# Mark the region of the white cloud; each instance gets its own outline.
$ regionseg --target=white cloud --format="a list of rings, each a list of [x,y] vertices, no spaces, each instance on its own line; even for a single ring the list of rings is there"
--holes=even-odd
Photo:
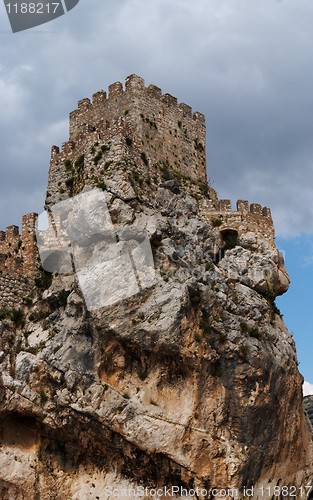
[[[0,71],[0,106],[1,112],[0,119],[0,123],[6,125],[14,120],[18,120],[19,114],[21,110],[22,103],[24,90],[17,81],[9,81]]]
[[[303,386],[303,395],[305,396],[309,395],[313,395],[313,384],[310,383],[306,381],[304,381]]]

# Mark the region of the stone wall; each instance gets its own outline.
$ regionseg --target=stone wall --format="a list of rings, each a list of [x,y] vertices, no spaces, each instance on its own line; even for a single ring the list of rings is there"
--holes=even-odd
[[[211,187],[206,188],[206,160],[205,145],[206,141],[205,118],[200,112],[193,113],[191,108],[184,103],[178,104],[177,99],[169,94],[162,94],[162,90],[152,84],[146,87],[143,79],[134,74],[126,78],[125,87],[119,82],[110,85],[108,93],[101,91],[93,95],[92,101],[86,98],[79,101],[78,108],[70,114],[70,128],[69,141],[64,143],[61,150],[55,145],[52,149],[46,205],[48,209],[54,204],[80,192],[86,184],[97,185],[97,180],[105,184],[107,168],[115,173],[126,168],[133,174],[134,169],[144,178],[157,169],[174,171],[182,180],[188,178],[195,184],[207,191],[207,196],[201,197],[199,204],[200,212],[208,221],[217,220],[213,223],[221,230],[232,229],[241,234],[251,231],[258,233],[274,245],[274,231],[270,209],[257,204],[250,204],[243,200],[238,200],[236,210],[232,210],[230,200],[218,200],[216,193]],[[38,271],[39,262],[35,234],[37,214],[31,213],[23,217],[21,235],[17,226],[10,226],[5,231],[0,231],[0,251],[1,297],[6,287],[12,303],[15,287],[18,296],[25,296],[24,282],[20,277],[33,279]],[[75,190],[71,188],[71,182],[76,183]],[[155,189],[160,181],[156,178]],[[101,161],[96,160],[100,153]]]
[[[1,274],[0,277],[0,309],[7,309],[7,310],[20,308],[21,304],[26,304],[27,299],[31,299],[34,288],[34,280],[30,278],[16,275],[5,275]]]
[[[23,216],[21,235],[17,226],[10,226],[4,231],[0,231],[0,273],[4,275],[11,275],[33,277],[38,267],[38,256],[36,242],[36,228],[37,214],[31,213]]]
[[[217,200],[209,201],[205,200],[202,204],[201,211],[203,216],[207,219],[213,221],[213,224],[221,231],[228,229],[232,229],[237,231],[239,235],[248,232],[253,232],[262,236],[262,238],[266,240],[273,245],[275,245],[274,240],[275,233],[270,209],[267,207],[263,207],[259,204],[255,203],[249,204],[249,202],[245,200],[238,200],[236,204],[236,210],[233,210],[231,204],[231,200]]]
[[[126,80],[124,89],[122,84],[118,82],[110,85],[108,95],[103,91],[95,93],[91,102],[88,98],[80,100],[77,109],[70,114],[70,134],[69,141],[63,144],[61,151],[56,145],[52,149],[48,189],[48,197],[57,200],[55,196],[67,175],[66,162],[71,161],[74,165],[81,154],[85,153],[87,148],[100,144],[106,144],[110,150],[108,161],[117,163],[123,161],[132,161],[146,169],[152,164],[163,163],[182,175],[198,180],[206,181],[206,159],[205,150],[206,138],[205,119],[203,114],[197,112],[193,113],[191,107],[183,103],[178,104],[177,99],[169,94],[162,94],[162,90],[153,85],[146,87],[143,79],[135,75],[131,75]]]
[[[108,93],[101,91],[94,94],[92,100],[86,98],[78,101],[78,108],[70,114],[70,128],[69,141],[64,143],[61,150],[56,146],[52,147],[51,159],[46,204],[48,208],[69,196],[68,184],[72,178],[83,180],[75,191],[76,193],[93,178],[104,173],[106,165],[116,165],[117,170],[123,162],[136,168],[145,176],[155,171],[152,167],[158,164],[194,181],[206,182],[206,154],[205,149],[206,139],[205,118],[200,112],[193,113],[191,107],[183,103],[178,104],[177,99],[169,94],[162,94],[162,90],[152,84],[146,87],[143,79],[134,74],[126,78],[125,87],[119,82],[110,85]],[[258,204],[249,205],[247,201],[239,200],[235,211],[232,210],[230,200],[218,200],[215,191],[209,188],[210,200],[202,205],[208,218],[220,217],[223,228],[229,227],[242,231],[255,231],[263,234],[266,239],[273,242],[274,230],[270,210]],[[95,160],[101,144],[104,151],[100,164]]]

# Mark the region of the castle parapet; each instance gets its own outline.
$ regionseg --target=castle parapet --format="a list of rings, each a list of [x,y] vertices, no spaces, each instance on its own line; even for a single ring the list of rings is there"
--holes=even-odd
[[[183,115],[184,115],[191,118],[192,116],[192,108],[188,105],[184,103],[181,103],[177,106],[183,111]]]
[[[22,225],[22,231],[20,235],[18,226],[14,225],[7,227],[6,231],[0,231],[0,271],[4,274],[10,275],[10,274],[33,277],[38,269],[37,252],[35,232],[38,215],[35,213],[31,213],[23,216]]]
[[[246,200],[238,200],[236,204],[237,208],[237,211],[243,213],[243,214],[247,214],[249,211],[249,202]]]
[[[192,118],[200,124],[205,126],[205,118],[203,114],[198,112],[192,113],[192,108],[184,103],[178,104],[177,98],[168,93],[162,94],[162,90],[153,84],[146,87],[143,79],[136,75],[129,75],[125,81],[125,91],[121,82],[116,82],[108,86],[108,98],[105,91],[100,91],[93,94],[92,102],[87,98],[79,100],[77,109],[70,113],[70,138],[75,140],[80,131],[80,127],[84,127],[88,121],[93,121],[96,128],[100,125],[95,122],[100,112],[110,115],[119,111],[122,116],[122,108],[128,104],[132,104],[129,108],[133,107],[132,97],[136,96],[141,98],[143,108],[147,106],[147,97],[159,102],[159,106],[164,105],[165,107],[176,108],[178,113],[181,109],[185,118]],[[111,109],[111,103],[121,105],[120,111],[115,107]],[[151,111],[154,111],[155,102],[150,104]]]
[[[58,146],[54,145],[51,148],[51,158],[53,158],[59,154],[60,150],[60,148]]]
[[[229,199],[225,199],[223,200],[219,200],[218,205],[218,207],[219,211],[224,212],[230,212],[232,211],[231,202]]]
[[[62,144],[61,152],[57,146],[52,147],[48,189],[47,206],[52,202],[56,203],[62,199],[61,195],[67,192],[66,180],[70,183],[75,176],[75,169],[70,173],[65,164],[71,161],[75,167],[75,160],[87,152],[94,151],[102,145],[108,148],[104,154],[111,163],[121,165],[131,158],[139,168],[148,169],[142,158],[154,163],[167,164],[171,170],[196,181],[206,182],[206,132],[204,115],[198,112],[193,112],[191,107],[184,103],[178,103],[177,98],[169,93],[162,93],[161,89],[154,85],[145,86],[144,80],[136,75],[126,77],[124,89],[121,82],[115,82],[108,87],[108,95],[104,90],[94,93],[91,100],[87,97],[78,101],[77,109],[70,113],[70,127],[69,140]],[[100,166],[99,153],[93,153],[94,157],[86,161],[83,172],[79,175],[81,183],[87,185],[90,178],[96,176],[95,168]]]
[[[62,144],[62,153],[65,154],[71,154],[71,153],[75,148],[75,143],[74,145],[73,141],[67,141]]]
[[[102,91],[97,91],[99,92],[94,93],[92,97],[92,104],[96,106],[100,104],[102,104],[106,101],[107,97],[107,96],[106,92]]]
[[[272,221],[272,218],[271,211],[269,207],[263,207],[262,211],[262,215],[267,218],[271,221]]]
[[[205,115],[199,112],[194,112],[193,117],[194,120],[197,121],[203,125],[205,125]]]
[[[232,210],[230,200],[219,200],[208,211],[209,218],[212,220],[218,218],[220,222],[214,226],[219,230],[232,229],[238,231],[239,235],[250,231],[260,234],[264,238],[274,244],[274,228],[270,209],[267,207],[262,207],[260,204],[254,203],[249,204],[248,200],[238,200],[236,204],[236,211]]]
[[[108,96],[109,100],[115,99],[117,98],[124,93],[123,88],[123,86],[121,82],[115,82],[109,86],[109,92]]]
[[[89,109],[91,105],[91,102],[89,98],[84,98],[78,101],[78,110],[81,111],[83,110],[84,111]]]
[[[146,89],[147,94],[155,98],[160,99],[162,98],[162,90],[158,87],[154,85],[149,85]]]
[[[19,235],[19,230],[18,226],[12,225],[13,226],[8,226],[6,230],[6,238],[7,240],[14,239]]]
[[[133,74],[126,77],[125,82],[125,88],[127,92],[138,91],[144,91],[145,89],[145,84],[144,79],[134,74]],[[154,87],[157,89],[159,87],[153,86],[155,85],[151,85],[147,88]]]
[[[262,207],[261,205],[256,203],[252,203],[250,206],[250,210],[252,214],[253,213],[261,216],[262,215],[263,215],[262,211]]]
[[[162,96],[162,100],[166,105],[171,106],[177,106],[178,102],[176,97],[175,97],[170,94],[167,93]]]

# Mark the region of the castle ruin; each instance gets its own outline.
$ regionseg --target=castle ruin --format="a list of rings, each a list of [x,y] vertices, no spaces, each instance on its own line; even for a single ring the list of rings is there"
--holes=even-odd
[[[91,100],[87,98],[78,101],[78,108],[70,113],[69,140],[63,144],[61,149],[56,146],[52,147],[46,202],[47,209],[57,203],[80,192],[86,186],[104,186],[106,171],[119,170],[127,167],[131,172],[135,167],[144,177],[158,170],[170,170],[179,178],[188,179],[206,190],[208,195],[199,205],[199,212],[209,223],[218,219],[215,230],[220,231],[231,229],[240,233],[250,231],[257,233],[274,245],[274,229],[269,208],[239,200],[235,212],[232,208],[230,200],[218,200],[215,191],[207,186],[206,161],[206,132],[204,115],[192,111],[191,107],[183,103],[178,104],[177,99],[154,85],[145,86],[144,80],[136,75],[126,77],[125,88],[119,81],[109,86],[108,93],[101,91],[94,94]],[[0,307],[17,307],[26,295],[30,294],[40,267],[35,235],[37,219],[37,214],[33,213],[23,216],[21,235],[17,226],[11,226],[0,232]],[[159,178],[155,175],[155,183]]]

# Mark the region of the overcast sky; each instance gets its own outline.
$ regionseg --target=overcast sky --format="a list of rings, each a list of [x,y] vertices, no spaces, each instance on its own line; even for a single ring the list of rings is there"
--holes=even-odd
[[[21,211],[41,210],[49,160],[50,145],[67,140],[68,114],[76,105],[76,101],[133,72],[143,76],[147,83],[154,83],[206,114],[208,134],[208,174],[222,197],[243,198],[271,205],[279,235],[291,235],[313,231],[313,203],[311,194],[313,151],[313,2],[309,0],[170,0],[81,0],[76,8],[64,16],[39,28],[16,34],[10,33],[4,6],[1,5],[0,83],[1,197],[0,226],[19,221]]]
[[[221,197],[259,202],[272,208],[277,234],[289,243],[305,236],[306,245],[300,257],[301,262],[313,276],[313,203],[312,196],[313,174],[313,0],[80,0],[78,6],[59,19],[33,30],[12,34],[3,3],[0,6],[0,132],[1,170],[0,201],[0,228],[20,223],[22,213],[42,210],[46,185],[51,144],[61,145],[68,137],[68,113],[76,107],[76,100],[86,97],[116,81],[123,81],[128,74],[135,73],[143,77],[147,84],[153,83],[205,114],[207,121],[207,159],[208,175]]]

